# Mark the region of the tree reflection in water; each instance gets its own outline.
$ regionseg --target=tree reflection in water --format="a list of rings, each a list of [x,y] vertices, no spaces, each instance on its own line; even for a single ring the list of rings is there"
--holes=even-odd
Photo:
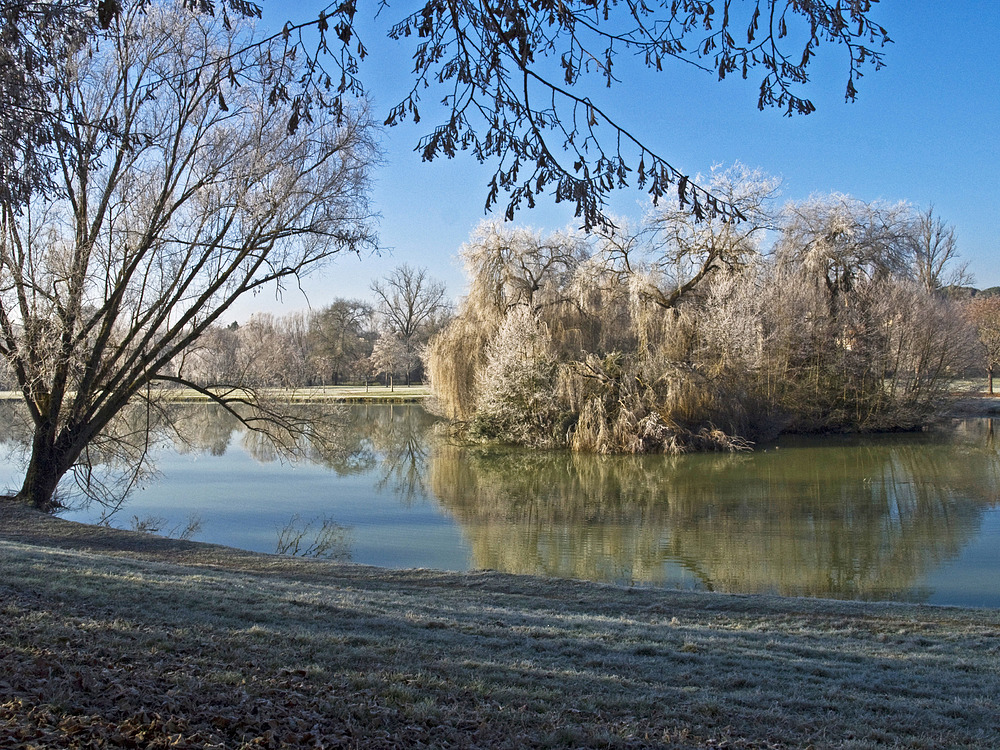
[[[377,490],[390,492],[406,505],[410,505],[428,495],[425,482],[433,438],[433,426],[439,421],[422,408],[410,405],[394,405],[365,404],[350,410],[357,432],[365,434],[369,446],[380,458],[379,479],[376,484]]]
[[[226,409],[216,404],[175,402],[148,411],[139,405],[123,412],[111,429],[139,436],[134,456],[117,445],[115,452],[101,453],[99,439],[84,456],[88,476],[111,487],[123,461],[141,461],[148,464],[145,478],[156,473],[156,456],[164,450],[171,450],[179,454],[203,454],[222,457],[236,441],[255,460],[261,463],[303,461],[328,468],[340,475],[360,474],[372,470],[378,463],[368,435],[352,422],[352,412],[342,405],[317,403],[283,406],[285,413],[313,426],[308,433],[294,433],[266,421],[255,420],[256,430],[248,429]],[[13,465],[24,464],[31,437],[31,430],[26,411],[19,402],[1,401],[0,406],[0,424],[6,425],[6,430],[0,430],[0,442],[7,448],[7,455],[0,458]],[[120,493],[108,492],[103,519],[121,510],[128,499],[128,491]],[[66,507],[86,506],[90,499],[75,495],[71,486],[60,486],[60,496]]]
[[[856,439],[822,438],[786,442],[784,449],[745,455],[691,455],[679,457],[607,457],[478,449],[440,444],[430,457],[429,480],[433,493],[461,525],[472,548],[475,566],[513,572],[621,582],[686,585],[718,591],[867,599],[924,598],[914,587],[925,574],[956,555],[978,533],[984,511],[995,504],[1000,480],[1000,459],[988,439],[988,421],[961,424],[952,440],[911,435]]]
[[[178,452],[197,452],[223,455],[237,435],[240,444],[253,459],[261,463],[280,461],[305,461],[331,469],[340,475],[363,473],[373,468],[377,461],[364,432],[358,430],[350,409],[334,404],[303,404],[285,408],[292,414],[322,426],[319,440],[308,440],[298,436],[281,433],[272,425],[262,424],[260,430],[248,430],[223,408],[213,404],[179,404],[172,407],[170,430],[162,432]]]

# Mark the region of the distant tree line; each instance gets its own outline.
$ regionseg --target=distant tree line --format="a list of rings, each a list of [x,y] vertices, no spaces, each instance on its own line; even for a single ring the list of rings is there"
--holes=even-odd
[[[930,210],[920,211],[905,203],[865,202],[838,193],[775,207],[778,181],[739,165],[713,171],[710,189],[738,208],[743,219],[716,218],[697,221],[679,204],[654,207],[637,229],[621,223],[585,237],[571,232],[545,235],[506,224],[484,221],[462,250],[471,288],[451,323],[429,344],[427,364],[440,409],[476,437],[597,452],[679,452],[691,449],[732,449],[784,431],[834,431],[912,429],[927,423],[947,401],[955,378],[983,357],[987,336],[977,343],[974,309],[947,292],[969,285],[968,276],[958,258],[954,231]]]
[[[294,312],[281,316],[268,313],[254,313],[246,322],[214,326],[174,361],[173,367],[189,381],[208,387],[235,384],[286,388],[380,381],[386,384],[420,382],[424,375],[421,355],[430,337],[447,322],[450,310],[444,284],[430,277],[425,269],[403,265],[371,285],[373,301],[338,298],[326,306],[307,312]]]
[[[429,339],[450,320],[451,308],[444,283],[431,277],[425,269],[402,265],[371,285],[372,300],[337,298],[316,310],[291,312],[285,315],[254,313],[244,322],[208,325],[203,335],[174,358],[165,370],[182,380],[203,387],[273,387],[288,388],[362,383],[407,384],[424,380],[423,352]],[[0,372],[0,385],[7,389],[16,387],[6,370]]]

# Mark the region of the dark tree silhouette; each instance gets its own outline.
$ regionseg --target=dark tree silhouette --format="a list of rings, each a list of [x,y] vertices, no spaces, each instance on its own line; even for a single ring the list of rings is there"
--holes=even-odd
[[[739,215],[739,210],[698,186],[645,143],[618,114],[600,107],[587,94],[589,79],[611,88],[621,83],[616,65],[622,55],[631,56],[653,71],[661,71],[671,63],[694,65],[721,80],[729,75],[760,76],[758,107],[779,107],[789,114],[808,114],[816,108],[799,90],[809,79],[809,65],[822,41],[842,45],[847,57],[846,99],[855,99],[856,83],[865,66],[882,67],[882,46],[889,41],[887,31],[869,18],[872,2],[865,0],[829,3],[822,0],[734,2],[730,0],[662,0],[648,3],[609,0],[431,0],[391,28],[391,38],[415,37],[414,61],[415,81],[409,95],[392,109],[386,122],[391,125],[409,117],[419,122],[421,100],[443,97],[444,117],[417,145],[426,161],[465,150],[496,166],[485,206],[492,207],[506,191],[508,219],[520,205],[534,205],[536,195],[551,191],[557,201],[572,202],[586,229],[607,221],[603,211],[608,192],[633,183],[647,190],[656,201],[674,187],[681,202],[697,216]]]

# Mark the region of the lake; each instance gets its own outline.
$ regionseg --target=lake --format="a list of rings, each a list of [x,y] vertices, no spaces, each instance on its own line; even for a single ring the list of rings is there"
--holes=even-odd
[[[379,566],[466,570],[483,569],[647,586],[867,600],[894,600],[1000,608],[1000,447],[989,419],[964,420],[943,431],[875,436],[784,438],[746,454],[707,454],[680,456],[598,456],[457,445],[435,426],[435,420],[418,405],[356,405],[343,409],[338,451],[311,459],[285,460],[263,440],[211,406],[183,406],[182,440],[163,438],[155,450],[158,474],[104,521],[123,528],[150,522],[163,533],[180,533],[193,518],[201,522],[192,539],[273,553],[278,547]],[[6,434],[7,458],[0,466],[0,484],[15,488],[19,479],[12,437]],[[98,523],[108,510],[95,503],[62,512],[69,519]]]

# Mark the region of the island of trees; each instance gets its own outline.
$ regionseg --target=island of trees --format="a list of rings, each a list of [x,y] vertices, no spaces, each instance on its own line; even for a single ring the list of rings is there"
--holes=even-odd
[[[570,233],[542,234],[494,222],[484,222],[462,250],[471,288],[448,327],[431,342],[426,359],[441,409],[476,438],[598,452],[681,452],[693,449],[739,449],[783,431],[874,431],[912,429],[927,424],[948,404],[955,378],[968,371],[992,337],[988,321],[997,319],[995,299],[955,300],[966,274],[958,263],[954,231],[930,210],[921,212],[904,203],[864,202],[838,193],[773,207],[777,181],[739,165],[712,174],[709,188],[737,208],[742,218],[697,219],[677,204],[653,207],[640,227],[609,226],[587,236]]]

